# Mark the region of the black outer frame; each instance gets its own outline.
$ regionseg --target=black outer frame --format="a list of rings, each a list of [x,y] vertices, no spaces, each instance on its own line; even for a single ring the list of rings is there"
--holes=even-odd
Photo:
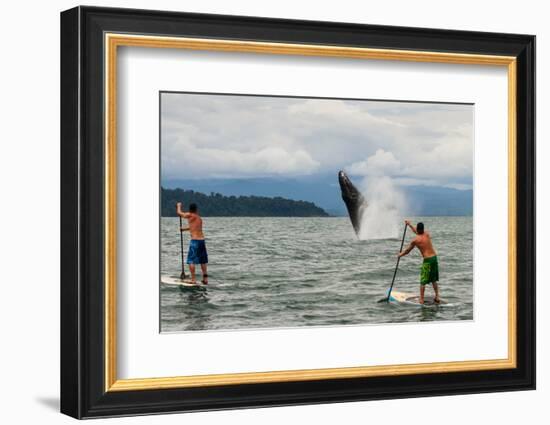
[[[288,405],[535,389],[535,36],[351,24],[109,8],[77,7],[61,13],[61,412],[77,418],[82,418],[284,405]],[[448,373],[222,386],[198,388],[112,392],[104,392],[104,149],[103,145],[104,79],[104,32],[113,32],[361,47],[517,56],[517,353],[517,369]]]

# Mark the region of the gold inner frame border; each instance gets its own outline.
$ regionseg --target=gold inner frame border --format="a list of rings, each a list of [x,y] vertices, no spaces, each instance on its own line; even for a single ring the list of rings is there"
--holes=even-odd
[[[515,368],[517,364],[516,280],[517,260],[516,208],[517,198],[516,162],[517,142],[516,115],[516,89],[517,85],[516,58],[512,56],[505,56],[367,48],[247,41],[106,33],[104,37],[105,55],[104,71],[105,75],[105,114],[104,118],[105,176],[104,196],[105,204],[105,271],[104,278],[105,300],[104,334],[105,338],[105,366],[104,373],[105,391],[127,391],[229,385],[369,377],[507,369]],[[508,357],[503,359],[350,367],[203,375],[117,379],[116,267],[117,263],[116,223],[117,193],[116,169],[117,77],[117,51],[120,46],[132,47],[164,48],[249,53],[312,56],[414,62],[504,66],[508,74]]]

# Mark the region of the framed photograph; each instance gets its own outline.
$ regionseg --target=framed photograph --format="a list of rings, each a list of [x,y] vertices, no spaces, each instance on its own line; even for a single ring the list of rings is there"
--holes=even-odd
[[[535,36],[122,9],[79,7],[61,13],[61,222],[61,412],[79,418],[535,389]]]

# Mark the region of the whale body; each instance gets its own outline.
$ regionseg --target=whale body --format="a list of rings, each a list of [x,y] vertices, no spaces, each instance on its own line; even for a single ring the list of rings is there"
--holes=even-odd
[[[367,207],[367,203],[361,193],[351,181],[344,171],[339,171],[338,176],[342,198],[346,206],[351,222],[357,236],[359,233],[360,227],[364,209]]]

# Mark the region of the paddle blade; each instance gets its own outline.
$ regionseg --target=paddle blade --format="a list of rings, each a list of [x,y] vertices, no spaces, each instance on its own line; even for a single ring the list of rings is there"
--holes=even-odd
[[[377,303],[381,303],[386,302],[388,303],[392,301],[396,301],[395,298],[390,295],[388,296],[383,298],[377,301]]]

